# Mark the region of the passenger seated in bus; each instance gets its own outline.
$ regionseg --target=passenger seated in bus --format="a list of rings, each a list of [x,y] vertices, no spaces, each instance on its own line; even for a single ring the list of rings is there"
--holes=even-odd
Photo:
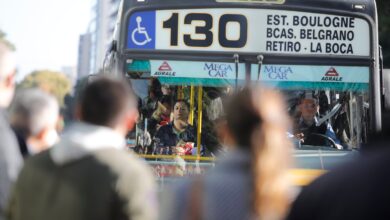
[[[195,144],[195,128],[188,123],[189,109],[189,105],[186,101],[182,100],[175,101],[173,112],[173,121],[166,125],[161,127],[156,133],[155,138],[157,148],[156,151],[157,154],[177,154],[181,155],[186,154],[190,154],[192,149]]]
[[[153,113],[149,121],[148,126],[148,132],[153,136],[157,130],[161,127],[170,123],[171,121],[171,111],[173,107],[173,98],[170,96],[163,96],[157,103],[157,108]]]
[[[171,96],[173,95],[173,91],[171,87],[168,85],[162,85],[161,88],[162,93],[165,97],[165,95]]]
[[[148,92],[148,96],[143,99],[142,102],[142,107],[141,111],[144,118],[150,118],[153,113],[156,109],[158,100],[160,99],[162,95],[161,86],[160,82],[156,79],[154,79],[151,81],[151,85],[149,87]]]
[[[203,105],[202,124],[202,144],[205,148],[205,155],[210,156],[220,154],[223,150],[223,143],[220,142],[220,133],[222,128],[221,125],[224,124],[225,118],[224,101],[226,94],[226,88],[204,87],[203,90],[205,93],[203,100],[206,101]]]
[[[311,134],[317,134],[324,135],[330,138],[335,142],[338,149],[342,149],[340,142],[336,136],[334,131],[331,125],[327,121],[318,126],[316,124],[318,121],[318,117],[319,107],[318,98],[311,93],[305,93],[304,97],[301,98],[299,102],[298,109],[300,114],[295,123],[294,136],[300,140],[303,144],[308,145],[328,145],[326,139]]]

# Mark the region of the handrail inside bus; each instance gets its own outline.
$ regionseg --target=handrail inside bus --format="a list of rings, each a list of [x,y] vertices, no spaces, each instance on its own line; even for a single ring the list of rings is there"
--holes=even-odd
[[[173,159],[180,158],[185,160],[194,161],[206,161],[213,162],[215,161],[215,157],[211,157],[197,156],[188,156],[168,155],[156,155],[142,154],[138,154],[139,157],[147,159]]]

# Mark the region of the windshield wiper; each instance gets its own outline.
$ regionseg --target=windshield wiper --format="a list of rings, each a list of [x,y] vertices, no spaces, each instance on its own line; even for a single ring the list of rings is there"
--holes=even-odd
[[[343,94],[345,95],[341,98],[340,98],[338,103],[334,106],[330,112],[321,118],[317,121],[316,126],[320,126],[322,124],[326,121],[333,117],[336,113],[338,113],[340,109],[344,104],[347,99],[346,94]]]
[[[342,106],[342,104],[341,103],[337,103],[332,109],[329,113],[324,116],[317,121],[316,126],[320,126],[322,124],[326,121],[333,117],[339,110]]]
[[[239,56],[238,54],[234,54],[233,59],[234,57],[235,65],[235,71],[236,75],[235,80],[235,89],[237,89],[238,83],[238,72],[239,60]]]
[[[258,72],[257,81],[261,80],[260,79],[261,72],[261,68],[263,63],[264,56],[263,55],[259,55],[257,56],[258,64]]]

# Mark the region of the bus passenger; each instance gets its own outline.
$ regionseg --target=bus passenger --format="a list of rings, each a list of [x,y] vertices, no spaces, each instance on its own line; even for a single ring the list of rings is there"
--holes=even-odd
[[[320,138],[322,137],[311,135],[316,134],[324,135],[330,138],[335,142],[338,149],[343,149],[331,125],[327,122],[322,123],[321,125],[317,125],[318,119],[317,115],[319,111],[319,107],[318,98],[311,93],[305,93],[304,97],[299,101],[298,109],[300,113],[300,116],[296,122],[294,134],[300,140],[305,144],[310,145],[328,145],[325,138]]]
[[[278,220],[283,219],[288,209],[289,201],[289,184],[288,171],[292,146],[285,134],[290,124],[289,118],[280,95],[274,91],[262,89],[252,89],[246,88],[233,96],[231,100],[227,102],[225,130],[225,144],[228,148],[228,153],[216,163],[215,168],[203,177],[197,177],[191,181],[186,181],[173,187],[171,191],[166,191],[161,204],[162,219],[201,219],[230,220],[269,219]]]
[[[173,94],[172,88],[168,85],[162,85],[161,88],[162,94],[165,96],[172,96]]]
[[[160,99],[162,95],[161,86],[160,82],[156,79],[154,79],[151,81],[151,85],[149,87],[148,92],[148,96],[143,99],[142,101],[142,105],[141,114],[142,112],[144,118],[150,118],[153,113],[156,109],[158,100]]]
[[[195,128],[188,123],[189,111],[189,105],[186,101],[182,100],[175,101],[173,112],[173,121],[166,125],[161,127],[156,133],[155,137],[157,144],[157,154],[171,154],[176,153],[177,150],[182,150],[179,148],[185,148],[189,151],[194,145],[195,141]]]
[[[173,107],[173,99],[171,96],[165,95],[157,102],[157,108],[153,113],[149,121],[148,125],[148,132],[153,136],[157,130],[161,127],[170,123],[171,119],[170,120],[171,111]]]

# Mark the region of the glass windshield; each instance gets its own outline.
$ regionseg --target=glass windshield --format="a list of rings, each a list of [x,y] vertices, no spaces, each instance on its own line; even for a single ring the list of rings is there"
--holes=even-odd
[[[252,64],[250,74],[246,73],[244,64],[207,62],[149,60],[138,60],[127,64],[127,74],[139,99],[139,109],[141,116],[135,133],[129,134],[129,142],[135,151],[142,154],[199,156],[208,157],[224,150],[219,127],[223,122],[224,110],[224,101],[235,88],[242,86],[248,81],[274,87],[282,91],[285,95],[293,126],[287,135],[295,142],[298,149],[327,148],[334,150],[342,150],[358,148],[366,139],[368,116],[368,86],[369,72],[368,67],[324,66],[280,65],[263,65],[259,71],[258,65]]]
[[[328,66],[279,65],[265,65],[262,69],[261,74],[257,75],[263,83],[276,88],[282,90],[285,95],[289,108],[288,110],[291,116],[293,123],[293,127],[289,134],[296,142],[299,147],[315,146],[330,147],[337,149],[349,149],[358,148],[361,143],[365,142],[366,138],[368,117],[368,93],[369,71],[368,67]],[[253,74],[253,67],[252,70],[252,79],[257,74]]]
[[[366,92],[361,91],[349,92],[328,89],[326,90],[307,90],[301,91],[295,90],[286,92],[286,96],[289,104],[289,111],[293,121],[293,127],[291,136],[299,141],[300,145],[327,146],[339,149],[347,149],[358,148],[360,143],[364,142],[366,138],[366,131],[368,116],[367,108],[364,108],[365,104],[368,105],[368,97]]]

